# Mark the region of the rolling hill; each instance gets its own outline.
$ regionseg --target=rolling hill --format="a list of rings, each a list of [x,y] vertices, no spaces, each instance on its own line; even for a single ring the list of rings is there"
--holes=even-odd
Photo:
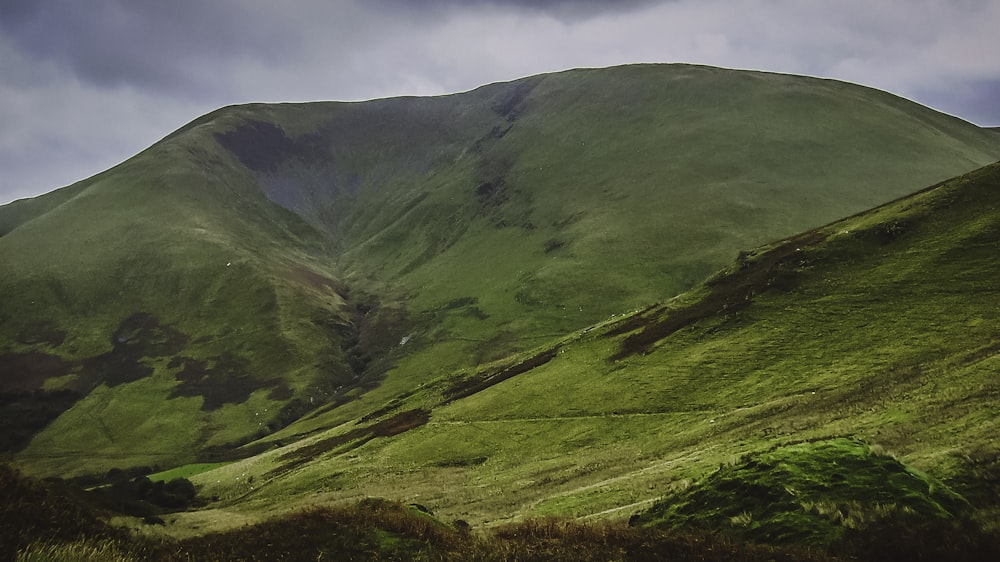
[[[995,255],[1000,239],[1000,164],[995,164],[869,211],[754,249],[690,291],[667,301],[575,332],[558,341],[477,369],[448,373],[386,403],[381,411],[233,463],[191,477],[218,501],[208,510],[180,516],[173,532],[182,534],[195,527],[223,528],[286,510],[348,502],[375,495],[419,504],[445,521],[459,519],[486,526],[543,515],[586,520],[638,517],[637,523],[685,528],[707,528],[761,541],[827,546],[853,532],[887,524],[882,550],[934,543],[916,536],[969,519],[993,525],[1000,502],[997,379],[1000,286]],[[284,429],[286,434],[310,425],[308,417]]]
[[[303,104],[257,104],[224,108],[197,119],[112,170],[47,195],[0,208],[0,390],[6,449],[26,470],[41,475],[80,475],[139,465],[166,467],[197,461],[233,460],[311,435],[312,445],[266,457],[272,488],[296,494],[348,485],[359,494],[370,484],[388,492],[411,485],[408,471],[430,468],[427,489],[501,490],[468,474],[502,475],[503,488],[522,492],[471,497],[462,505],[471,520],[488,520],[500,513],[591,513],[649,499],[626,491],[589,502],[572,490],[623,470],[617,460],[680,462],[681,456],[647,442],[668,429],[693,441],[704,438],[693,416],[716,412],[715,399],[749,409],[773,401],[775,368],[797,373],[786,385],[789,401],[808,377],[817,391],[837,388],[838,364],[825,351],[822,377],[795,356],[771,365],[764,340],[734,341],[741,360],[730,368],[742,386],[720,377],[710,386],[689,371],[724,338],[683,353],[681,382],[671,388],[615,380],[646,377],[645,353],[658,339],[621,351],[615,338],[595,339],[569,361],[551,342],[581,338],[579,330],[622,314],[640,323],[665,312],[649,305],[678,295],[739,255],[749,264],[754,247],[863,210],[997,160],[1000,140],[995,134],[886,93],[837,81],[682,65],[640,65],[542,75],[449,96]],[[381,453],[399,478],[365,480],[354,473],[319,484],[313,471],[330,471],[312,458],[337,450],[393,447]],[[523,440],[536,461],[520,464],[491,461],[508,440]],[[834,323],[836,348],[850,355],[856,331]],[[513,433],[488,431],[502,442],[476,440],[483,426],[508,420]],[[571,468],[581,448],[595,451],[584,477]],[[809,331],[782,318],[783,337],[803,339]],[[875,372],[904,377],[890,362],[868,359]],[[720,457],[707,454],[684,470],[692,475]],[[231,499],[248,492],[229,481],[217,493]],[[568,434],[550,418],[582,419]],[[360,456],[359,467],[382,474],[383,466]],[[526,380],[546,382],[520,393],[509,388]],[[653,407],[681,399],[684,407]]]

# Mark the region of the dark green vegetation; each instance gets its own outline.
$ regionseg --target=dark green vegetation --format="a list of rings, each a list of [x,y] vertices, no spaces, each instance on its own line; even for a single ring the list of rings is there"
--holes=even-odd
[[[113,529],[98,518],[97,514],[68,489],[28,478],[6,465],[0,464],[0,543],[0,559],[9,560],[21,549],[43,538],[58,543],[70,542],[86,538],[96,541],[111,541],[127,536],[122,530]]]
[[[112,467],[220,460],[246,454],[232,450],[313,411],[312,428],[329,427],[370,414],[392,399],[442,374],[486,364],[689,288],[743,249],[838,218],[992,161],[1000,151],[1000,139],[983,130],[885,93],[833,81],[680,65],[642,65],[539,76],[450,96],[343,103],[239,106],[219,110],[187,125],[136,157],[100,175],[48,195],[0,207],[0,413],[8,430],[4,446],[39,474],[103,473]]]
[[[815,545],[838,554],[882,559],[979,559],[996,550],[995,528],[1000,497],[1000,452],[994,442],[998,411],[996,374],[1000,270],[1000,163],[849,218],[742,254],[736,262],[684,295],[567,336],[559,341],[478,369],[446,374],[414,392],[393,399],[371,417],[193,478],[220,498],[218,517],[249,513],[244,502],[287,506],[289,496],[301,496],[305,504],[378,493],[422,503],[446,518],[463,518],[477,525],[515,515],[621,519],[654,506],[635,521],[678,529],[710,529],[746,540]],[[426,422],[390,436],[371,438],[373,430],[410,417],[417,407],[431,413]],[[288,427],[286,432],[311,423],[309,417]]]
[[[723,467],[684,490],[659,502],[637,519],[638,523],[662,522],[680,527],[698,525],[713,529],[726,527],[774,542],[828,544],[838,537],[833,534],[843,532],[839,519],[848,527],[864,525],[871,518],[893,519],[903,513],[934,519],[948,519],[966,510],[968,506],[960,496],[906,467],[895,459],[874,454],[863,444],[843,439],[786,446],[741,460],[735,465]]]
[[[1000,167],[997,135],[884,93],[832,81],[687,66],[639,66],[546,75],[447,97],[225,108],[199,119],[113,170],[47,196],[0,207],[0,409],[14,461],[35,475],[106,474],[111,467],[177,467],[148,481],[190,478],[207,507],[171,515],[162,533],[207,549],[236,548],[244,522],[262,537],[285,534],[284,517],[310,529],[347,516],[334,511],[372,496],[422,504],[444,521],[465,520],[476,528],[474,543],[532,537],[518,560],[546,550],[539,543],[599,544],[593,533],[617,537],[585,551],[630,560],[643,541],[752,541],[813,545],[835,554],[875,557],[886,536],[942,537],[942,552],[910,539],[911,556],[977,556],[1000,520],[1000,450],[995,443],[1000,322]],[[350,541],[363,549],[402,545],[408,557],[449,551],[378,523]],[[975,168],[979,169],[903,198],[893,199]]]
[[[6,532],[0,547],[0,559],[59,561],[206,560],[314,560],[329,557],[340,560],[546,561],[744,561],[909,560],[990,560],[1000,553],[1000,537],[985,535],[973,527],[959,528],[942,523],[920,527],[921,519],[898,514],[881,527],[850,530],[829,548],[835,555],[816,548],[752,543],[727,534],[610,523],[579,523],[549,518],[504,525],[483,533],[473,533],[462,520],[446,525],[421,506],[370,498],[345,506],[292,512],[256,525],[179,540],[130,533],[102,522],[100,516],[107,514],[78,491],[59,482],[39,483],[0,465],[4,503],[0,504],[0,522]],[[717,486],[706,486],[693,493],[715,494]],[[775,455],[769,459],[783,462],[785,455]],[[739,473],[750,466],[726,470]],[[757,478],[769,479],[757,470]]]
[[[110,477],[110,485],[97,487],[89,491],[94,502],[114,511],[143,519],[147,524],[164,524],[160,515],[196,507],[205,504],[197,498],[197,491],[189,480],[178,478],[168,481],[152,480],[142,475],[129,478],[119,477]]]
[[[671,532],[606,524],[586,525],[550,520],[535,520],[499,528],[486,535],[473,535],[460,521],[448,526],[416,507],[378,499],[367,499],[350,506],[303,511],[279,517],[259,525],[183,540],[158,540],[129,534],[100,521],[94,507],[65,485],[33,481],[0,464],[2,542],[0,546],[0,559],[59,561],[218,560],[317,560],[325,557],[340,560],[568,561],[753,560],[821,561],[830,559],[820,553],[785,547],[765,547],[705,533]]]
[[[769,544],[792,544],[818,546],[846,556],[896,560],[992,559],[1000,554],[1000,533],[987,534],[968,518],[972,507],[960,496],[933,479],[906,466],[890,457],[872,452],[868,446],[845,438],[785,446],[741,459],[737,464],[722,467],[687,488],[659,501],[646,512],[633,518],[632,524],[686,529],[699,527]]]

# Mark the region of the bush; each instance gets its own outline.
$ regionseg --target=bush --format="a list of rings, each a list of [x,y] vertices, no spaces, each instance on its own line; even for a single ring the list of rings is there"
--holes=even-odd
[[[199,504],[195,487],[188,479],[178,478],[168,482],[152,481],[147,476],[138,476],[130,479],[117,479],[109,486],[95,489],[90,494],[96,502],[110,509],[124,514],[151,519],[163,513],[180,511]]]
[[[123,534],[103,523],[74,491],[55,482],[42,482],[25,477],[18,471],[9,466],[0,464],[0,543],[0,560],[12,560],[16,553],[42,536],[55,543],[72,542],[87,537],[101,539],[118,537]]]
[[[831,547],[831,551],[841,556],[888,562],[911,562],[947,560],[953,562],[991,560],[1000,560],[1000,534],[985,532],[979,525],[968,519],[960,518],[944,521],[929,521],[914,514],[901,513],[890,519],[884,519],[861,529],[848,529],[837,543]]]

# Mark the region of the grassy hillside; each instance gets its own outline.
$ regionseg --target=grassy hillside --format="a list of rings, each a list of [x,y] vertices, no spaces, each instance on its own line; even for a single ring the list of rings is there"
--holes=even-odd
[[[267,202],[237,166],[199,153],[199,143],[212,140],[190,132],[183,143],[168,141],[103,174],[54,195],[55,205],[0,237],[1,285],[4,298],[0,304],[1,373],[7,446],[24,447],[26,463],[47,472],[105,471],[112,467],[192,460],[209,447],[245,441],[280,424],[283,409],[303,411],[310,396],[322,396],[353,379],[340,343],[350,334],[336,283],[329,278],[326,242],[295,216]],[[29,444],[33,431],[47,428]]]
[[[466,408],[502,418],[580,417],[582,445],[594,434],[617,436],[598,456],[620,459],[625,445],[649,452],[642,437],[666,415],[675,423],[703,410],[701,390],[674,387],[625,390],[584,359],[567,360],[547,346],[581,328],[673,296],[756,245],[823,224],[995,160],[1000,151],[997,135],[885,93],[835,81],[679,65],[641,65],[538,76],[449,96],[340,103],[249,105],[220,109],[189,124],[124,164],[61,191],[0,208],[0,411],[6,431],[2,448],[33,473],[71,475],[139,465],[161,466],[228,460],[333,427],[371,444],[419,425],[426,441],[406,444],[397,460],[416,463],[460,432],[461,448],[439,462],[445,467],[485,464],[496,444],[464,421]],[[552,374],[536,396],[513,404],[484,386],[543,364]],[[642,356],[617,352],[607,338],[588,345],[595,362],[616,356],[623,373],[643,373]],[[614,413],[648,412],[650,403],[678,395],[693,403],[625,422]],[[575,445],[553,440],[549,469],[561,474]],[[527,431],[538,444],[561,434],[562,427],[529,421]],[[559,511],[577,501],[539,497],[538,514]],[[494,379],[445,386],[431,381],[487,373]],[[572,401],[547,401],[585,381],[587,390]],[[309,451],[352,447],[340,436]],[[487,505],[475,517],[504,512],[509,506]],[[516,475],[524,468],[500,464],[492,468]],[[264,437],[242,451],[234,447]]]
[[[495,334],[499,325],[521,335],[556,332],[674,294],[693,285],[743,249],[862,210],[925,185],[994,161],[999,153],[995,138],[980,130],[886,94],[841,83],[770,74],[735,72],[701,67],[652,65],[562,73],[482,88],[469,94],[428,100],[387,100],[380,105],[344,108],[316,133],[328,139],[335,157],[348,147],[364,147],[347,133],[363,122],[367,141],[384,147],[389,139],[403,138],[380,156],[378,171],[386,179],[355,175],[353,190],[338,188],[342,198],[354,201],[327,222],[343,242],[342,266],[350,279],[390,282],[407,295],[409,308],[425,314],[460,297],[477,298],[480,311],[493,317],[485,329],[453,318],[464,332]],[[277,172],[266,174],[265,185],[284,179],[282,195],[315,183],[297,182]],[[410,141],[408,134],[432,132],[437,143]],[[436,159],[430,170],[415,169],[414,160]],[[378,135],[384,122],[392,124],[384,138]],[[521,326],[517,319],[528,316],[538,320]],[[437,130],[452,123],[459,132]]]
[[[310,146],[322,146],[325,156],[309,176],[298,158],[276,164],[257,175],[269,195],[333,234],[342,247],[339,266],[349,286],[378,293],[383,302],[405,312],[387,328],[396,343],[409,336],[380,392],[363,403],[317,419],[317,427],[349,420],[436,374],[477,365],[531,348],[573,330],[671,296],[690,287],[746,249],[865,209],[929,184],[994,161],[1000,153],[994,135],[885,93],[837,82],[774,74],[735,72],[703,67],[651,65],[567,72],[485,87],[466,94],[428,99],[404,99],[335,107],[328,117],[303,130],[301,109],[269,107],[264,115]],[[377,150],[380,164],[373,172],[358,172],[353,163]]]
[[[254,457],[192,477],[218,499],[212,510],[189,516],[203,526],[297,506],[336,503],[374,494],[422,504],[444,519],[460,518],[479,526],[529,516],[556,515],[589,519],[624,519],[668,498],[658,509],[675,509],[690,522],[758,540],[809,539],[823,545],[849,531],[889,524],[902,512],[913,529],[996,524],[1000,493],[997,435],[997,337],[1000,332],[997,249],[1000,238],[1000,164],[995,164],[872,210],[744,253],[737,262],[681,296],[580,331],[552,344],[480,368],[445,373],[417,390],[387,402],[380,412]],[[740,512],[711,514],[715,499]],[[789,493],[781,502],[760,499]],[[174,532],[189,528],[182,516]]]

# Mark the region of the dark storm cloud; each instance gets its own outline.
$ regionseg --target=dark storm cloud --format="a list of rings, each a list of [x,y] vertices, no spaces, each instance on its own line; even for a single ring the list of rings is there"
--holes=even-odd
[[[508,8],[529,12],[544,13],[563,20],[572,21],[590,18],[609,13],[621,13],[648,6],[677,0],[417,0],[373,0],[373,4],[408,10],[412,13],[432,14],[443,9],[486,7],[501,9]]]
[[[127,158],[191,119],[223,105],[255,101],[356,100],[399,95],[432,95],[471,89],[481,84],[581,66],[597,67],[636,62],[686,62],[830,77],[882,88],[983,125],[1000,125],[1000,71],[999,0],[815,0],[301,0],[0,0],[0,203],[54,189],[103,170]]]
[[[203,71],[206,62],[248,58],[278,64],[294,56],[300,46],[295,34],[283,26],[281,20],[268,19],[267,14],[250,9],[239,9],[228,2],[207,2],[196,0],[172,0],[168,2],[151,0],[34,0],[5,3],[0,10],[0,30],[15,47],[28,54],[54,63],[71,72],[80,80],[104,87],[123,85],[191,95],[213,88],[211,73]]]

